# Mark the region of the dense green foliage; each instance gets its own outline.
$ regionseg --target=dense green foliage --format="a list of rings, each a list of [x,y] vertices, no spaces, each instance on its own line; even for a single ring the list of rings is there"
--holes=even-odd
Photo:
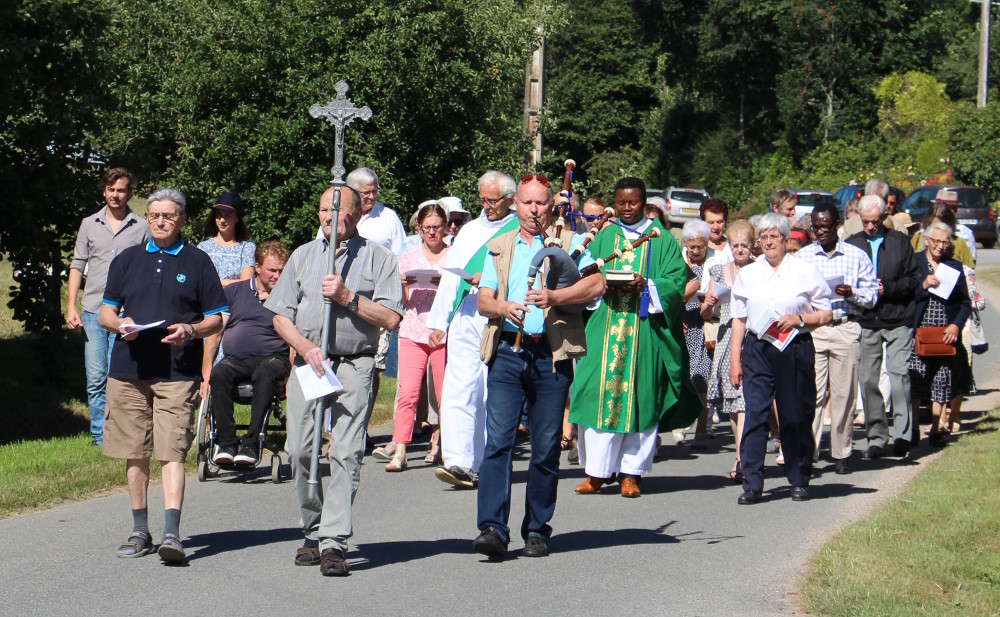
[[[0,73],[6,86],[0,96],[5,121],[0,131],[0,206],[7,216],[0,230],[0,254],[12,261],[19,275],[12,307],[31,330],[58,330],[60,273],[81,215],[100,206],[91,151],[108,164],[128,166],[140,176],[139,196],[158,185],[176,185],[189,195],[190,221],[199,222],[220,190],[236,189],[249,204],[248,222],[255,238],[279,237],[296,245],[314,232],[316,198],[331,179],[333,129],[308,115],[309,105],[328,101],[339,78],[351,84],[350,99],[373,110],[373,119],[348,128],[345,165],[370,165],[382,178],[382,199],[406,216],[424,199],[454,193],[473,203],[475,178],[488,167],[521,173],[527,144],[522,128],[525,65],[543,27],[546,37],[543,171],[557,175],[566,156],[577,160],[580,188],[604,193],[621,173],[639,174],[652,186],[699,184],[737,208],[754,209],[777,187],[800,186],[835,189],[849,180],[881,175],[907,188],[949,168],[957,179],[982,185],[993,199],[1000,197],[1000,169],[988,156],[1000,148],[1000,120],[995,109],[974,111],[978,8],[964,0],[765,0],[545,0],[343,0],[339,2],[236,0],[12,0],[1,7]]]

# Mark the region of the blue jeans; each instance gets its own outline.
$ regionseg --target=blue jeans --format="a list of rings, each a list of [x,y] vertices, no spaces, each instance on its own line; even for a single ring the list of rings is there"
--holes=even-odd
[[[116,335],[102,328],[98,323],[98,314],[82,310],[80,316],[85,336],[85,365],[89,411],[91,422],[91,434],[94,441],[99,444],[103,442],[103,430],[105,414],[105,392],[111,351]]]
[[[508,543],[511,531],[507,525],[510,508],[512,473],[512,454],[522,405],[527,402],[531,431],[531,451],[525,492],[525,513],[521,528],[522,539],[534,534],[548,539],[552,534],[548,523],[554,512],[558,482],[563,412],[573,374],[571,359],[557,362],[554,371],[551,350],[545,341],[535,344],[526,342],[521,353],[515,353],[506,342],[501,342],[488,372],[487,385],[487,437],[483,461],[479,471],[478,502],[478,527],[481,531],[493,526]]]

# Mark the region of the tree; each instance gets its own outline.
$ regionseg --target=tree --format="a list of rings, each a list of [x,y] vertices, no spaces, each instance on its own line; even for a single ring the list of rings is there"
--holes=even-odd
[[[0,129],[0,201],[4,222],[0,227],[0,253],[11,262],[17,287],[11,290],[10,306],[16,319],[23,321],[29,331],[58,334],[62,321],[60,299],[64,255],[69,249],[82,213],[97,209],[99,193],[90,169],[93,155],[85,135],[96,127],[95,111],[110,104],[105,78],[100,69],[100,49],[93,34],[104,30],[108,17],[91,3],[71,0],[21,0],[3,3],[0,13],[4,41],[0,48],[0,76],[5,86],[0,92],[0,105],[5,121]]]

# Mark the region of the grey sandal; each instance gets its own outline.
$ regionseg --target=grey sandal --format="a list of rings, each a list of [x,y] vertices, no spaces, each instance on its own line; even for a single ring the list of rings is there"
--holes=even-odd
[[[165,534],[161,542],[157,552],[162,561],[167,564],[177,564],[182,563],[186,555],[182,544],[180,540],[176,535],[170,534]]]
[[[147,532],[133,531],[128,537],[125,543],[120,546],[117,552],[118,558],[134,558],[143,556],[152,552],[153,546],[153,537]]]

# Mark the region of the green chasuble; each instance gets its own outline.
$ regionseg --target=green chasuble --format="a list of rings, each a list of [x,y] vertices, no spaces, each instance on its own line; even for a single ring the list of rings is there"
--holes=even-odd
[[[682,321],[684,287],[687,280],[687,269],[678,244],[669,233],[663,232],[659,238],[653,238],[632,252],[623,249],[630,244],[620,227],[612,225],[603,229],[587,247],[595,257],[610,255],[616,247],[623,250],[623,257],[609,262],[604,269],[620,269],[629,264],[635,273],[646,276],[646,261],[649,260],[648,278],[654,282],[663,310],[644,319],[638,318],[639,294],[605,296],[586,325],[587,355],[578,360],[572,388],[569,416],[570,422],[609,432],[630,433],[644,431],[654,427],[664,430],[689,426],[697,417],[702,407],[700,398],[690,380],[688,355]],[[664,230],[655,220],[652,225]]]

